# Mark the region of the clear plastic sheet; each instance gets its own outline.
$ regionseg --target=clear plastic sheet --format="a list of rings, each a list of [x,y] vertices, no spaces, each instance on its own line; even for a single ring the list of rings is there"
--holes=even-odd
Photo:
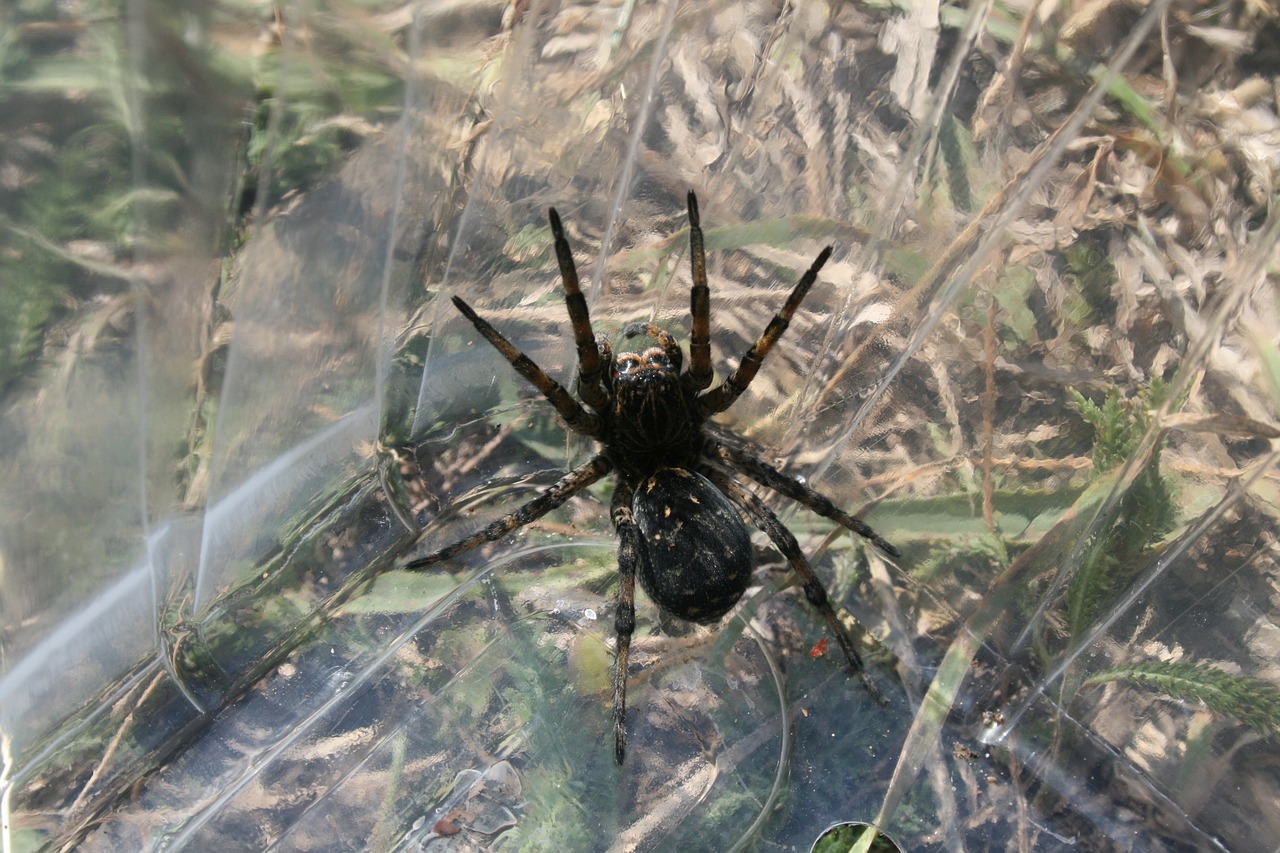
[[[1267,187],[1276,104],[1186,47],[1171,66],[1206,98],[1178,102],[1196,121],[1152,117],[1153,45],[1170,45],[1168,3],[1032,23],[993,4],[936,10],[816,3],[537,3],[23,4],[4,15],[0,252],[0,844],[4,850],[807,850],[835,823],[875,823],[910,850],[1100,849],[1273,851],[1280,829],[1275,423],[1280,383],[1274,269],[1280,226]],[[698,191],[708,252],[716,375],[731,370],[824,244],[833,258],[751,389],[718,423],[867,521],[905,553],[894,562],[782,499],[774,503],[841,607],[875,638],[864,649],[890,703],[878,706],[847,671],[777,554],[757,535],[757,581],[737,612],[712,629],[664,624],[642,596],[632,665],[628,763],[613,763],[610,703],[616,551],[602,483],[529,528],[425,574],[395,568],[516,508],[591,453],[449,303],[459,294],[553,376],[571,386],[574,354],[545,216],[551,205],[563,216],[597,328],[621,348],[624,323],[651,319],[687,342],[689,265],[684,193]],[[1184,154],[1191,127],[1230,133],[1223,162]],[[1175,19],[1173,41],[1221,57],[1222,44]],[[1222,11],[1221,33],[1253,26]]]

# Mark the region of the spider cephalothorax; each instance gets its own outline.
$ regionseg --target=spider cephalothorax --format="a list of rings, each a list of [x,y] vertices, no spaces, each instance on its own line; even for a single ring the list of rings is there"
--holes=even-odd
[[[613,359],[607,346],[600,348],[610,380],[605,389],[613,395],[613,404],[602,412],[602,442],[613,450],[611,456],[615,464],[635,477],[666,467],[686,467],[694,464],[702,452],[704,416],[695,391],[681,378],[682,352],[670,334],[650,324],[631,324],[623,332],[628,338],[643,334],[658,340],[661,345],[639,353],[623,352]]]
[[[620,540],[618,566],[621,581],[615,617],[618,650],[613,671],[615,756],[620,764],[624,759],[626,673],[634,624],[634,589],[637,578],[651,600],[668,615],[706,624],[724,616],[740,599],[752,580],[752,549],[745,518],[763,531],[795,570],[807,598],[835,634],[850,665],[873,695],[880,694],[867,674],[852,639],[793,536],[764,502],[735,479],[735,472],[784,495],[862,535],[892,557],[899,552],[862,521],[841,511],[827,498],[733,444],[706,432],[705,419],[728,408],[747,388],[831,255],[830,246],[822,251],[733,373],[712,389],[709,290],[696,196],[688,194],[692,270],[690,355],[687,370],[680,347],[669,333],[650,323],[632,323],[623,330],[628,339],[644,335],[658,344],[640,352],[614,353],[606,338],[595,336],[561,221],[553,208],[549,216],[578,355],[578,400],[551,378],[457,296],[452,301],[483,336],[551,402],[570,429],[598,440],[601,451],[529,502],[467,538],[404,565],[417,571],[499,538],[541,517],[612,471],[618,476],[610,513]]]

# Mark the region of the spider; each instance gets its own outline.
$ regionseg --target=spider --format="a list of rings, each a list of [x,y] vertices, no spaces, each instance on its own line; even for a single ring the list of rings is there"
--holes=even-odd
[[[611,503],[611,519],[620,541],[617,567],[621,580],[615,615],[617,649],[612,675],[615,760],[622,765],[626,747],[625,713],[628,661],[633,630],[636,580],[662,612],[701,625],[719,621],[743,596],[753,575],[752,546],[744,518],[763,531],[797,574],[806,597],[835,635],[850,666],[876,700],[885,701],[865,669],[853,641],[793,535],[757,495],[737,482],[736,473],[794,500],[860,535],[894,558],[901,553],[861,520],[840,510],[831,500],[706,428],[706,419],[729,408],[747,389],[831,255],[832,247],[823,249],[731,376],[712,388],[709,292],[697,198],[688,192],[692,275],[689,365],[672,335],[652,323],[634,322],[623,328],[626,339],[645,336],[658,344],[643,351],[614,353],[605,335],[595,336],[570,249],[557,211],[550,209],[549,219],[578,355],[577,400],[460,298],[451,301],[485,339],[552,404],[569,429],[598,441],[600,452],[521,507],[466,538],[404,564],[404,569],[421,570],[504,536],[536,520],[610,473],[618,477]]]

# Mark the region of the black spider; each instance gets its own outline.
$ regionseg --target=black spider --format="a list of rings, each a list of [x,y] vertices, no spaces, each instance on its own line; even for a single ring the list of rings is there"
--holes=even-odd
[[[651,323],[633,323],[624,328],[625,337],[647,336],[659,344],[640,353],[614,353],[605,336],[595,337],[571,252],[555,209],[548,214],[578,351],[578,401],[457,296],[452,302],[486,339],[551,402],[570,429],[598,440],[603,449],[525,505],[467,538],[404,565],[417,571],[499,538],[539,518],[612,471],[618,478],[611,505],[612,520],[620,539],[618,566],[621,582],[615,618],[617,653],[613,671],[615,756],[620,765],[625,756],[625,702],[627,663],[634,624],[634,595],[636,576],[649,597],[666,614],[697,623],[711,623],[723,617],[741,598],[752,579],[752,546],[742,518],[750,518],[785,556],[800,579],[807,598],[835,634],[850,665],[876,699],[884,700],[865,670],[852,640],[794,537],[763,501],[733,478],[736,471],[865,537],[893,558],[900,552],[862,521],[843,512],[827,498],[743,450],[710,435],[703,426],[709,416],[725,411],[747,388],[831,255],[831,246],[822,251],[729,379],[711,389],[709,293],[697,201],[692,191],[688,195],[692,270],[690,359],[682,373],[683,353],[671,335]]]

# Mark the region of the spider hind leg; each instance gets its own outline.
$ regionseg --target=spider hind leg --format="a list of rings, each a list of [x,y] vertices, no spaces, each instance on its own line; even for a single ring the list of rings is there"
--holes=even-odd
[[[868,693],[881,705],[887,705],[887,699],[867,671],[851,635],[835,611],[825,588],[810,566],[794,536],[760,498],[737,482],[725,472],[707,465],[702,470],[703,474],[726,493],[730,499],[745,512],[786,558],[799,579],[806,598],[836,637],[852,671],[856,673]]]
[[[824,517],[831,519],[871,542],[884,553],[893,558],[902,557],[899,549],[883,538],[864,521],[841,510],[828,498],[793,477],[782,472],[750,453],[727,444],[717,443],[713,447],[713,454],[731,468],[744,474],[759,484],[786,496]]]
[[[625,727],[627,678],[630,647],[635,625],[635,584],[638,565],[642,557],[641,533],[632,516],[632,489],[624,483],[619,483],[612,500],[611,510],[612,520],[619,537],[618,567],[620,578],[620,586],[615,617],[615,628],[617,647],[613,671],[613,723],[615,738],[615,760],[619,766],[624,763],[626,744],[626,731]]]

